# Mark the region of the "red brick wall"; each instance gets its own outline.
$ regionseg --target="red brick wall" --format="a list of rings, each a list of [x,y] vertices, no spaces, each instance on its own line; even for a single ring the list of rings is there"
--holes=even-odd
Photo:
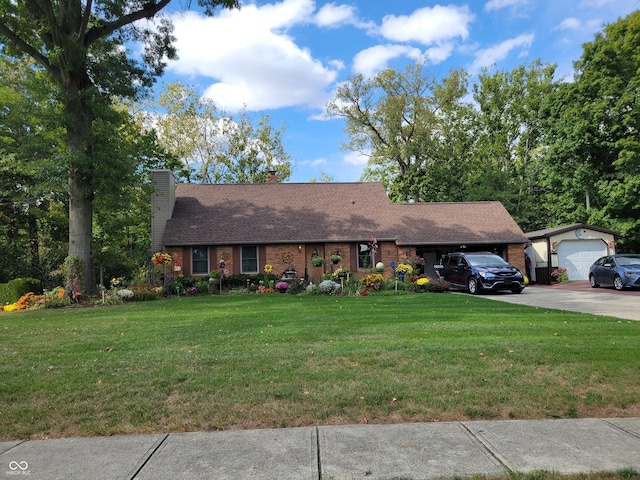
[[[341,266],[348,269],[356,275],[361,278],[370,273],[370,269],[358,271],[357,244],[341,243],[327,243],[323,244],[280,244],[259,246],[259,273],[263,273],[264,265],[268,263],[272,265],[274,274],[281,275],[290,264],[282,259],[284,253],[290,253],[293,257],[292,264],[296,270],[296,277],[301,278],[305,276],[305,267],[310,279],[314,283],[321,281],[324,273],[333,271]],[[378,250],[375,256],[375,262],[382,262],[385,267],[383,274],[390,279],[392,275],[391,262],[398,264],[405,260],[410,261],[417,255],[414,247],[399,247],[393,242],[379,242]],[[210,271],[218,269],[219,262],[224,259],[225,267],[229,275],[240,273],[240,248],[236,246],[211,246],[209,250],[209,259]],[[180,273],[185,276],[191,275],[191,247],[167,247],[166,249],[172,256],[174,263],[181,263],[182,268],[181,272],[175,272],[176,275]],[[505,259],[525,273],[524,253],[524,244],[512,244],[507,246],[505,253]],[[311,257],[314,249],[318,250],[318,254],[325,259],[325,264],[321,267],[312,267],[311,262]],[[342,261],[336,265],[331,264],[330,256],[337,251],[342,255]],[[173,273],[173,265],[165,270],[168,279]]]
[[[521,271],[524,274],[526,274],[524,248],[524,244],[508,244],[506,252],[506,260]]]

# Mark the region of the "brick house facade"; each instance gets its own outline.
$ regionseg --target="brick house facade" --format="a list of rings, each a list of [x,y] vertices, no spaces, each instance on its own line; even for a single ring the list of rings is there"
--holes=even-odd
[[[172,254],[173,264],[166,268],[168,274],[178,271],[183,275],[205,275],[216,269],[225,275],[262,273],[265,264],[270,264],[277,276],[293,268],[297,277],[316,283],[322,280],[323,274],[342,266],[360,277],[370,273],[377,262],[384,263],[384,276],[392,276],[391,265],[413,260],[418,255],[425,258],[424,275],[435,276],[432,266],[439,261],[440,256],[451,251],[491,251],[499,254],[524,272],[524,248],[528,239],[500,202],[424,203],[391,204],[382,185],[374,182],[334,183],[280,183],[274,180],[265,184],[237,184],[229,185],[175,184],[173,173],[164,169],[152,172],[154,191],[152,199],[152,251],[167,251]],[[365,251],[373,236],[377,239],[378,250],[372,260]],[[323,266],[313,266],[311,261],[315,255],[326,260]],[[343,258],[335,266],[329,258],[336,251]]]

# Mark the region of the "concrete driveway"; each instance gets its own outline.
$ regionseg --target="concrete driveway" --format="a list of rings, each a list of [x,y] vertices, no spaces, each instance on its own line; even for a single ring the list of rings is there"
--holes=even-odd
[[[588,281],[573,281],[565,284],[545,285],[530,285],[520,294],[514,294],[507,292],[501,292],[482,295],[484,298],[511,303],[543,308],[555,309],[609,316],[632,320],[640,320],[640,289],[618,291],[608,288],[591,288]]]

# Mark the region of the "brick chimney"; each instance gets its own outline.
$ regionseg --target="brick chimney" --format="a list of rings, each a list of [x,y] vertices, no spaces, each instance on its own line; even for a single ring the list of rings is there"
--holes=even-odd
[[[152,170],[151,172],[153,191],[151,199],[152,215],[152,223],[151,227],[152,239],[152,249],[154,253],[163,249],[163,239],[166,223],[172,216],[175,203],[175,177],[171,170]]]
[[[267,183],[277,183],[278,181],[277,172],[274,170],[270,170],[268,173]]]

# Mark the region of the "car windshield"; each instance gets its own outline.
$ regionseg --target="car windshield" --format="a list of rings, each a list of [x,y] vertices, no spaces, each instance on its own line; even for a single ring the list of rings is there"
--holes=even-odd
[[[617,256],[616,259],[619,265],[622,266],[640,266],[640,255],[631,255],[629,256]]]
[[[508,262],[496,255],[490,254],[485,255],[468,255],[467,259],[472,266],[509,266]]]

